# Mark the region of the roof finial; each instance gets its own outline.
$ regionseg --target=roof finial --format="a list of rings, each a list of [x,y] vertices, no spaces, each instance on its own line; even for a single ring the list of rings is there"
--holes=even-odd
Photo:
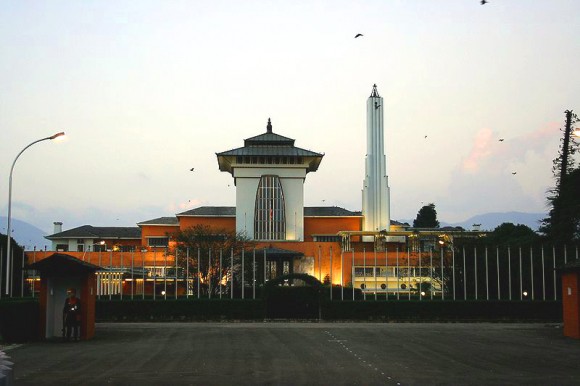
[[[373,87],[372,94],[371,92],[371,97],[380,97],[378,93],[376,84],[374,84]]]
[[[272,126],[270,118],[268,118],[267,131],[267,133],[272,133]]]

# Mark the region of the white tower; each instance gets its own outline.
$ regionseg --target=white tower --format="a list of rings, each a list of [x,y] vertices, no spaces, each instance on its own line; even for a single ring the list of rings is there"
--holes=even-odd
[[[383,108],[383,99],[379,95],[375,83],[371,94],[367,101],[367,153],[365,161],[365,176],[362,194],[363,231],[375,231],[390,230],[390,195],[388,183],[388,177],[386,173],[386,160],[384,149]]]
[[[295,140],[273,133],[270,119],[268,119],[267,132],[244,140],[244,147],[222,152],[217,154],[220,171],[226,171],[232,174],[236,187],[236,230],[255,240],[266,241],[304,241],[304,183],[307,173],[316,171],[324,155],[294,146]]]

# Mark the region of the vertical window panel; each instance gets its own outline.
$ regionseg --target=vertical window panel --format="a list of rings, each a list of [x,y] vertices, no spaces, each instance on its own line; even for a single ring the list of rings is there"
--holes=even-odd
[[[284,240],[286,232],[285,227],[285,205],[283,192],[279,177],[274,175],[263,175],[260,180],[256,195],[256,201],[254,219],[254,239],[259,240]]]

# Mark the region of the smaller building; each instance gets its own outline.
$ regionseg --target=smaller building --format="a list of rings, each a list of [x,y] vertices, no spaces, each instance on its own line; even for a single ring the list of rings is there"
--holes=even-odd
[[[141,246],[141,229],[138,227],[98,227],[87,225],[63,231],[62,228],[62,222],[54,222],[54,234],[45,237],[52,242],[52,250],[59,252],[93,252],[116,251],[130,252]]]

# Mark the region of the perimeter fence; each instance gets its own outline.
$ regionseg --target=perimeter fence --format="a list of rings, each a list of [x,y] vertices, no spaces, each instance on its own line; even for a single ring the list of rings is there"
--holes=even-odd
[[[357,250],[341,251],[339,246],[326,246],[322,243],[311,256],[288,256],[265,249],[242,250],[240,254],[233,251],[196,250],[145,252],[115,252],[111,251],[71,254],[82,260],[100,267],[97,273],[97,299],[151,299],[158,300],[190,298],[223,299],[260,299],[266,283],[274,278],[295,273],[305,273],[316,278],[326,287],[325,296],[334,301],[358,300],[365,301],[374,300],[397,301],[413,300],[544,301],[561,300],[561,283],[557,268],[579,258],[578,245],[558,246],[529,245],[525,246],[447,246],[425,252],[418,252],[400,248],[380,250]],[[38,296],[40,285],[38,273],[26,269],[26,265],[46,257],[46,252],[27,252],[22,261],[22,268],[14,272],[21,289],[10,296],[31,297]],[[281,286],[298,286],[306,284],[296,280],[281,282]]]

